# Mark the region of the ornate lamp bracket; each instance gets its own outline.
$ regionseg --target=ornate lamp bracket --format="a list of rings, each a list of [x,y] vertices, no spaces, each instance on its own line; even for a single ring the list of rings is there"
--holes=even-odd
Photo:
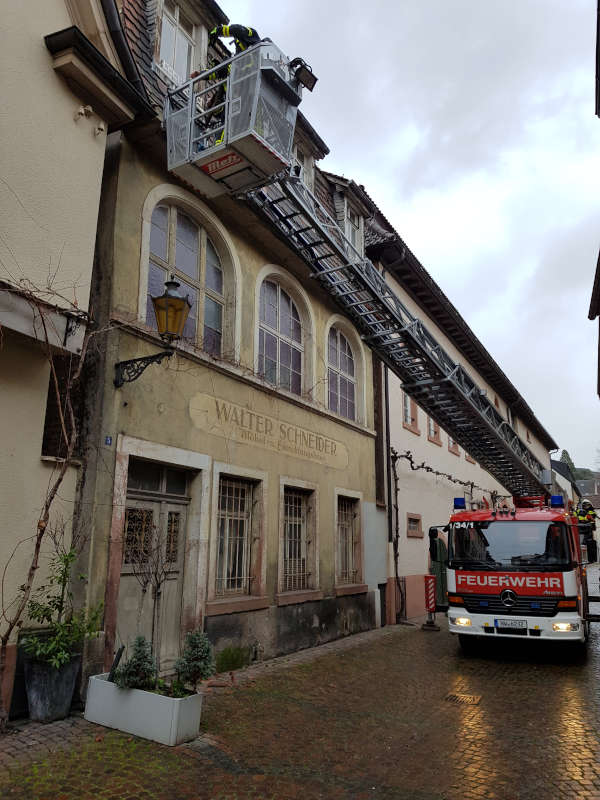
[[[140,358],[122,361],[115,364],[115,374],[114,383],[115,387],[119,388],[126,382],[133,382],[141,375],[150,364],[157,363],[161,363],[163,359],[171,357],[175,351],[173,349],[167,350],[148,356]]]

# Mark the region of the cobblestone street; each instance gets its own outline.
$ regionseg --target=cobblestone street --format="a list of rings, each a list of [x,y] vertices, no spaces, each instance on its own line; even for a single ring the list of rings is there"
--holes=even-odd
[[[203,736],[191,745],[171,749],[94,726],[77,717],[49,726],[25,724],[0,741],[1,762],[0,797],[69,800],[84,798],[285,798],[413,798],[417,800],[495,798],[600,798],[600,730],[598,688],[600,665],[600,635],[593,631],[587,657],[571,649],[492,641],[475,657],[465,658],[446,629],[443,616],[440,634],[404,626],[382,629],[264,664],[237,675],[230,689],[213,689],[206,700],[202,723]],[[471,695],[471,704],[449,700],[450,694]]]

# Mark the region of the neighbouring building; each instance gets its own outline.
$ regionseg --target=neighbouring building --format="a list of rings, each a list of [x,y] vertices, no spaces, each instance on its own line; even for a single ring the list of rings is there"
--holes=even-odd
[[[101,185],[107,134],[149,110],[145,99],[130,81],[135,65],[107,31],[112,23],[105,15],[107,8],[118,22],[114,0],[46,0],[36,3],[9,3],[3,8],[0,56],[3,78],[2,151],[0,158],[0,373],[0,565],[10,564],[3,579],[3,599],[5,611],[24,583],[32,553],[31,538],[36,532],[46,495],[60,469],[64,448],[57,413],[58,404],[50,366],[53,362],[58,388],[64,388],[66,376],[76,369],[87,320]],[[77,468],[69,467],[51,509],[49,526],[71,526],[78,476]],[[3,688],[5,701],[10,698],[16,659],[17,628],[9,643],[7,676]],[[45,547],[37,574],[39,583],[44,573],[47,552]]]
[[[385,503],[386,489],[392,497],[388,536],[389,544],[386,567],[387,601],[387,621],[421,616],[425,612],[423,576],[430,571],[428,528],[446,524],[453,509],[453,497],[464,497],[469,508],[511,500],[510,493],[483,468],[403,391],[401,381],[389,371],[380,381],[381,391],[374,384],[374,405],[378,408],[378,396],[382,397],[382,417],[389,406],[389,442],[393,457],[377,463],[380,502]],[[474,334],[457,310],[396,232],[363,187],[351,180],[331,173],[318,171],[315,192],[358,250],[377,266],[409,312],[421,321],[455,362],[464,366],[504,419],[544,466],[550,483],[550,451],[558,447],[518,391]],[[443,572],[442,568],[438,588],[438,603],[445,604]],[[397,574],[393,543],[395,538],[397,545]]]
[[[565,500],[573,502],[574,507],[578,505],[583,496],[581,491],[569,465],[564,461],[552,459],[551,463],[553,483],[553,494],[562,494]]]

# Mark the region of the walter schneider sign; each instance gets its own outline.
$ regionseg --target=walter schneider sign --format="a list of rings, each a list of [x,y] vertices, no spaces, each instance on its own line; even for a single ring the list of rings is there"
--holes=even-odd
[[[202,393],[197,393],[190,401],[190,416],[196,427],[210,433],[277,452],[323,464],[338,469],[345,469],[348,464],[348,452],[345,444],[325,435],[259,412],[226,400]]]

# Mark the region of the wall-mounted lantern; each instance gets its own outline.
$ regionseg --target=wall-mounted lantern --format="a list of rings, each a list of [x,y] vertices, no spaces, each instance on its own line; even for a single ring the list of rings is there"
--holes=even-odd
[[[158,332],[162,339],[170,344],[170,349],[145,357],[123,361],[115,364],[115,374],[114,384],[118,389],[126,382],[131,382],[137,379],[151,363],[160,363],[165,358],[171,357],[175,351],[174,343],[181,338],[191,308],[191,304],[188,296],[183,297],[178,291],[180,284],[171,275],[171,279],[165,282],[165,291],[163,295],[156,297],[151,297],[157,324]]]

